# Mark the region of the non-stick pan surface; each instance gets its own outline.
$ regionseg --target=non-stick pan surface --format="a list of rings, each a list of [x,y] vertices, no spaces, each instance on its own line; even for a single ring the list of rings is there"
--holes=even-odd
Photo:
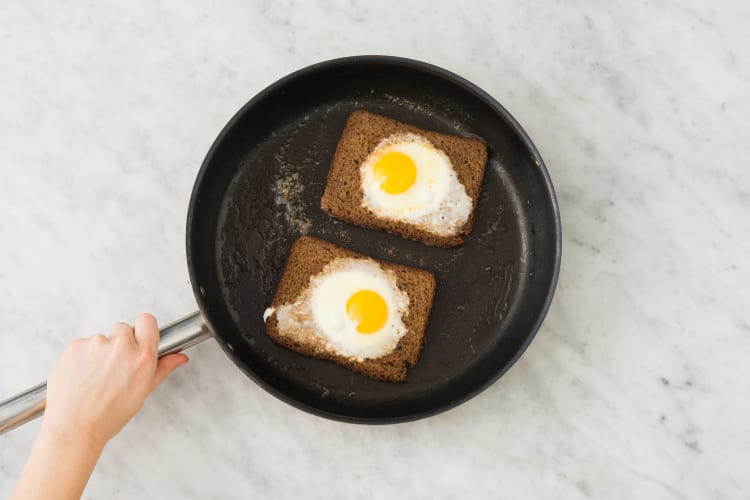
[[[481,391],[505,372],[526,348],[540,325],[551,300],[557,278],[560,255],[559,216],[552,185],[538,152],[516,121],[497,102],[469,82],[434,66],[399,58],[366,56],[334,60],[306,68],[273,84],[243,107],[222,131],[204,161],[192,195],[187,224],[187,253],[192,284],[202,313],[227,354],[248,375],[273,394],[295,406],[328,418],[365,423],[385,423],[412,420],[450,408]],[[266,335],[262,315],[272,299],[292,243],[302,234],[309,234],[380,259],[428,269],[436,274],[437,291],[420,361],[408,374],[407,383],[385,383],[356,374],[330,362],[307,358],[275,345]],[[319,208],[329,166],[348,113],[363,108],[420,127],[453,134],[482,136],[488,143],[489,159],[473,231],[462,247],[450,249],[433,248],[383,232],[363,229],[331,218]]]

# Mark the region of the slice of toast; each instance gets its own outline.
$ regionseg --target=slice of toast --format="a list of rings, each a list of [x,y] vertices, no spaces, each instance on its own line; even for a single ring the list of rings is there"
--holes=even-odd
[[[407,294],[409,299],[408,311],[401,318],[407,330],[393,351],[378,358],[360,360],[340,355],[329,350],[315,336],[293,335],[281,331],[274,311],[266,318],[266,329],[270,338],[277,343],[300,354],[330,360],[357,372],[385,381],[405,381],[407,369],[415,365],[421,351],[432,305],[436,283],[433,275],[427,271],[374,259],[313,237],[303,236],[294,243],[274,299],[269,310],[275,311],[285,304],[294,303],[309,286],[310,279],[321,272],[329,262],[342,258],[368,259],[376,261],[382,269],[395,273],[398,288]]]
[[[456,136],[425,130],[365,111],[354,111],[348,118],[332,161],[325,190],[321,202],[322,208],[330,214],[351,223],[365,227],[387,231],[434,246],[447,247],[457,246],[463,243],[462,236],[469,235],[472,228],[487,161],[487,147],[481,139]],[[363,193],[361,182],[360,166],[372,150],[384,139],[396,133],[413,133],[424,137],[448,156],[459,180],[472,202],[472,211],[465,225],[454,234],[439,235],[411,223],[379,217],[363,205]]]

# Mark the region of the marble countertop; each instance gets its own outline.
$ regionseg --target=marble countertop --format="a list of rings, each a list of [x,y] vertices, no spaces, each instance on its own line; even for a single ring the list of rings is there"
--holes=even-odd
[[[460,2],[400,2],[384,7],[365,2],[220,1],[34,2],[7,0],[0,4],[0,345],[0,399],[41,381],[68,341],[106,329],[110,323],[149,309],[164,323],[195,310],[184,258],[184,223],[189,195],[199,164],[218,131],[245,101],[279,77],[311,63],[348,54],[382,53],[422,59],[461,74],[499,99],[524,126],[545,158],[559,197],[564,235],[562,269],[556,296],[544,325],[525,355],[500,381],[474,399],[444,414],[405,425],[370,427],[335,423],[300,412],[264,392],[237,370],[213,341],[189,349],[193,361],[159,388],[131,424],[108,445],[84,498],[349,498],[750,498],[750,284],[750,50],[750,7],[739,1],[715,6],[708,2],[486,2],[472,7]],[[38,421],[0,437],[0,497],[8,497],[39,427]]]

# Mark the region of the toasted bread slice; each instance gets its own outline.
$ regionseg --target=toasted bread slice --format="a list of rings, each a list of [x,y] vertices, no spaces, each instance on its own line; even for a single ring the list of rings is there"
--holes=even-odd
[[[280,345],[301,354],[333,361],[350,369],[377,379],[389,381],[405,381],[408,368],[416,364],[422,347],[432,305],[436,283],[433,275],[427,271],[373,259],[365,255],[353,252],[317,238],[303,236],[294,243],[280,283],[266,319],[266,329],[270,338]],[[392,271],[395,275],[398,288],[407,294],[409,299],[408,311],[401,317],[407,330],[392,352],[378,358],[364,359],[343,356],[331,350],[317,337],[292,331],[282,331],[275,313],[282,305],[295,302],[309,286],[310,279],[321,272],[327,264],[341,258],[367,259],[376,261],[383,269]]]
[[[449,247],[457,246],[463,243],[463,237],[470,234],[473,224],[488,156],[486,145],[481,139],[456,136],[425,130],[365,111],[355,111],[349,116],[332,161],[321,205],[324,210],[336,217],[360,226],[388,231],[432,246]],[[467,222],[454,233],[446,235],[437,234],[415,224],[381,217],[363,206],[363,191],[361,185],[360,166],[373,149],[384,139],[398,133],[412,133],[426,138],[437,148],[446,153],[459,179],[472,203],[472,209]]]

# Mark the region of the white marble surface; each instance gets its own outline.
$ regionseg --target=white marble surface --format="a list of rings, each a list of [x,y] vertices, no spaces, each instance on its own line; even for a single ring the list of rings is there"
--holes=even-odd
[[[390,427],[351,426],[316,418],[280,403],[240,374],[212,342],[191,349],[192,362],[159,388],[136,419],[108,447],[86,491],[85,498],[602,498],[750,498],[750,264],[750,34],[748,2],[573,2],[519,1],[469,6],[453,1],[394,2],[385,7],[372,2],[166,1],[90,2],[3,0],[0,11],[0,398],[40,381],[67,342],[149,309],[166,322],[194,309],[184,261],[183,234],[187,202],[197,168],[218,130],[250,96],[284,74],[314,62],[343,55],[385,53],[423,59],[462,74],[498,98],[524,125],[545,157],[559,196],[564,231],[563,264],[557,295],[546,322],[524,357],[497,384],[460,408],[423,421]],[[0,497],[8,496],[39,426],[37,422],[0,437]]]

